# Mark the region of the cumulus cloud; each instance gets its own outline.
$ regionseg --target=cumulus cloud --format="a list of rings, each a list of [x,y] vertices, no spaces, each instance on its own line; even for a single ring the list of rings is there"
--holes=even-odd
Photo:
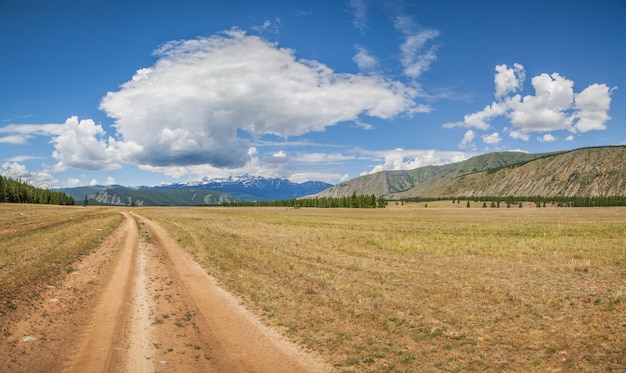
[[[508,117],[513,125],[525,132],[539,132],[557,130],[571,128],[573,117],[570,113],[573,104],[574,94],[573,88],[574,82],[563,77],[556,73],[549,75],[545,73],[532,78],[532,84],[536,93],[535,95],[528,95],[521,98],[518,94],[508,101],[509,110]]]
[[[543,142],[553,142],[557,140],[557,138],[551,134],[544,134],[544,135],[537,138],[538,141]]]
[[[509,136],[514,139],[520,140],[527,141],[531,138],[530,137],[527,133],[515,130],[511,130],[510,132],[509,130]]]
[[[465,116],[462,122],[447,123],[443,126],[449,128],[458,126],[486,130],[491,129],[491,122],[498,117],[506,117],[514,128],[507,131],[512,138],[528,141],[530,137],[528,133],[566,130],[575,133],[581,133],[593,130],[601,130],[606,128],[606,122],[611,119],[608,113],[610,107],[612,90],[606,84],[592,84],[579,93],[575,93],[573,81],[564,77],[557,73],[548,74],[544,73],[532,78],[531,83],[536,94],[523,96],[517,92],[521,90],[526,74],[523,66],[517,63],[511,68],[501,64],[497,66],[494,80],[496,88],[495,92],[496,100],[482,110]]]
[[[525,71],[523,66],[515,62],[513,68],[508,68],[506,64],[498,65],[496,67],[496,73],[494,78],[495,88],[495,97],[498,99],[510,93],[514,93],[522,88],[525,77]]]
[[[275,153],[265,156],[264,161],[267,166],[271,166],[276,167],[278,166],[287,164],[289,162],[289,158],[285,152],[281,150]]]
[[[575,106],[578,112],[573,116],[578,120],[574,127],[580,132],[586,132],[592,130],[603,130],[607,128],[605,124],[610,118],[608,112],[610,108],[612,91],[605,84],[592,84],[579,93],[575,95]]]
[[[92,170],[112,169],[120,167],[119,161],[127,159],[133,154],[142,151],[141,147],[131,141],[127,142],[120,142],[111,137],[107,138],[104,130],[101,125],[97,124],[91,119],[84,119],[80,120],[75,116],[66,119],[65,123],[31,124],[13,124],[0,128],[0,133],[11,133],[22,138],[26,141],[31,138],[37,136],[50,137],[54,148],[52,156],[60,162],[56,167],[58,171],[71,167]]]
[[[357,65],[361,71],[371,71],[378,66],[378,61],[376,57],[371,55],[365,47],[361,46],[356,46],[357,52],[353,58],[353,60]]]
[[[474,131],[470,129],[471,130],[467,130],[463,137],[462,141],[458,144],[458,147],[462,149],[468,149],[475,150],[476,146],[473,142],[473,141],[475,137],[475,133]]]
[[[481,130],[488,130],[490,127],[490,121],[499,116],[503,115],[507,112],[507,108],[506,104],[499,102],[495,102],[487,106],[481,111],[465,115],[463,122],[446,123],[442,126],[445,128],[450,128],[462,126],[463,127],[475,128]]]
[[[489,135],[485,135],[481,136],[482,139],[484,143],[489,145],[493,145],[497,144],[502,141],[502,140],[498,132],[495,132]]]
[[[398,16],[394,21],[394,27],[404,35],[404,41],[400,48],[400,61],[404,69],[404,74],[411,78],[417,78],[424,72],[428,70],[430,66],[436,59],[437,46],[433,45],[429,45],[429,42],[439,36],[439,31],[431,29],[422,28],[418,25],[410,18],[406,16]]]
[[[52,188],[58,186],[58,180],[52,175],[51,170],[45,168],[38,171],[31,171],[23,164],[15,162],[5,162],[0,167],[0,174],[6,177],[14,179],[19,179],[24,182],[41,188]]]
[[[362,115],[387,119],[403,113],[410,115],[421,108],[414,103],[417,91],[400,83],[379,77],[337,73],[318,61],[297,59],[293,50],[279,47],[256,36],[251,36],[240,30],[233,29],[211,37],[169,42],[155,52],[159,58],[154,66],[140,70],[116,92],[110,92],[101,100],[100,107],[112,119],[121,139],[113,145],[132,144],[129,148],[142,151],[127,151],[127,160],[146,166],[161,167],[207,164],[219,168],[239,168],[251,160],[247,152],[250,145],[237,137],[237,130],[243,130],[255,136],[270,134],[286,137],[322,130],[343,121],[355,121]]]
[[[54,149],[52,156],[59,161],[56,171],[64,170],[68,167],[72,167],[93,170],[111,169],[119,167],[119,161],[126,159],[129,155],[142,149],[132,142],[119,142],[112,138],[106,138],[106,134],[101,125],[97,124],[91,119],[83,119],[79,121],[77,116],[69,117],[64,123],[30,124],[13,124],[0,128],[0,133],[11,133],[8,137],[21,139],[16,143],[23,143],[36,136],[50,137]]]
[[[115,167],[114,159],[114,152],[102,138],[105,134],[105,131],[91,119],[79,120],[76,116],[67,119],[64,125],[60,126],[58,135],[52,138],[54,146],[53,157],[62,163],[67,166],[91,170],[98,170]]]

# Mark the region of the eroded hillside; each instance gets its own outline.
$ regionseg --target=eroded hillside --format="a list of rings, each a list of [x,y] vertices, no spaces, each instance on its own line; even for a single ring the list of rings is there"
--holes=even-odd
[[[475,173],[459,177],[433,189],[422,195],[426,197],[463,196],[535,196],[539,195],[544,197],[563,196],[595,197],[602,196],[626,196],[626,147],[622,146],[615,147],[586,148],[544,157],[518,166],[514,165],[496,170],[492,170]]]

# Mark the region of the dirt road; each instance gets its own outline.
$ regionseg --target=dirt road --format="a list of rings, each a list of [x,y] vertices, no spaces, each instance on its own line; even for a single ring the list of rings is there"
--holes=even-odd
[[[231,295],[220,288],[211,277],[172,241],[162,229],[148,219],[131,213],[124,213],[126,221],[96,251],[83,259],[61,284],[49,286],[40,297],[23,306],[13,318],[11,327],[4,327],[4,340],[0,347],[0,371],[61,372],[330,372],[331,367],[282,338],[279,334],[263,325]]]

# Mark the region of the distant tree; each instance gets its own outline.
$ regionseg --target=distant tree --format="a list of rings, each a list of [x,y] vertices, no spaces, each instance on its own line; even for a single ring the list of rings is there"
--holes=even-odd
[[[384,208],[386,207],[388,203],[386,199],[385,200],[382,196],[378,198],[377,207],[380,208]],[[397,201],[396,204],[397,206]]]

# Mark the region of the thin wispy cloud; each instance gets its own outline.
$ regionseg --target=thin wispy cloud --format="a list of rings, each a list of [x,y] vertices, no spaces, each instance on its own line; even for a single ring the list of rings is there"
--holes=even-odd
[[[352,23],[358,30],[364,31],[367,25],[367,20],[368,0],[349,0],[348,5],[353,15],[353,19]]]
[[[438,46],[430,42],[439,36],[440,32],[436,30],[422,27],[414,21],[411,17],[405,16],[398,16],[394,21],[395,28],[402,33],[404,40],[400,48],[400,61],[403,67],[403,71],[406,76],[414,79],[420,77],[430,66],[437,58],[436,53]]]

